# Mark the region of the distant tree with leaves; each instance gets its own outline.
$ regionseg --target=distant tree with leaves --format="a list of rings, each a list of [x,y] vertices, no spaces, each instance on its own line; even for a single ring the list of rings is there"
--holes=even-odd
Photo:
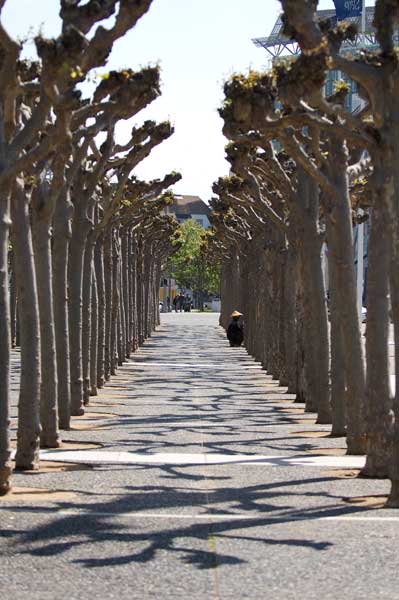
[[[194,294],[198,299],[198,304],[202,309],[204,295],[207,293],[218,293],[220,288],[219,265],[212,260],[212,255],[207,251],[210,240],[211,233],[208,232],[193,219],[188,219],[180,227],[175,243],[179,247],[173,258],[173,264],[171,268],[173,276],[180,287],[192,290]]]

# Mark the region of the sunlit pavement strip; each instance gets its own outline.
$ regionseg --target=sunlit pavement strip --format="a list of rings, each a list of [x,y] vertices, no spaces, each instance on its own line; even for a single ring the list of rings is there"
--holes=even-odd
[[[365,463],[365,456],[332,456],[324,455],[283,457],[277,456],[234,454],[208,453],[138,453],[128,452],[96,451],[68,451],[45,449],[40,451],[40,457],[46,460],[62,462],[68,462],[90,464],[125,464],[194,465],[238,464],[251,465],[288,466],[330,467],[356,469],[361,469]]]
[[[70,509],[56,510],[57,514],[68,516],[81,516],[86,515],[92,517],[99,517],[137,519],[165,520],[167,519],[193,521],[262,521],[266,520],[271,523],[285,523],[295,521],[349,521],[370,522],[381,521],[392,522],[399,521],[399,517],[360,516],[350,515],[339,515],[331,516],[300,514],[284,516],[272,516],[261,514],[254,515],[222,513],[214,514],[208,514],[202,513],[196,514],[129,512],[122,513],[108,512],[100,512],[88,510]]]
[[[218,368],[223,370],[227,367],[234,369],[235,365],[231,363],[174,363],[158,363],[136,361],[132,361],[128,364],[129,368],[133,365],[136,367],[146,367],[150,368],[157,367],[162,368],[166,367],[170,368],[174,368],[178,370],[182,368],[211,368],[213,369]],[[262,365],[244,365],[240,364],[240,370],[246,370],[251,369],[262,370]],[[125,369],[126,372],[129,369]]]

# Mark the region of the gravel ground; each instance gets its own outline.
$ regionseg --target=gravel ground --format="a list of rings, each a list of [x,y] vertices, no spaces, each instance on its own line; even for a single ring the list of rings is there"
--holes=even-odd
[[[243,349],[230,348],[214,314],[164,314],[160,329],[94,400],[85,417],[74,419],[74,430],[62,433],[65,441],[95,442],[104,451],[170,455],[172,459],[146,464],[101,464],[90,467],[80,464],[13,476],[15,487],[50,491],[0,499],[0,588],[5,598],[91,600],[95,596],[101,599],[274,599],[399,599],[397,582],[399,529],[399,512],[380,508],[389,489],[388,481],[358,479],[355,472],[280,462],[228,463],[228,459],[238,454],[307,458],[325,452],[344,454],[344,440],[328,438],[328,427],[315,425],[313,419],[280,388]],[[16,406],[18,382],[19,353],[13,353],[13,399]],[[220,464],[190,464],[191,455],[212,455]],[[371,497],[372,504],[365,504],[365,497]],[[182,459],[174,464],[174,454]]]

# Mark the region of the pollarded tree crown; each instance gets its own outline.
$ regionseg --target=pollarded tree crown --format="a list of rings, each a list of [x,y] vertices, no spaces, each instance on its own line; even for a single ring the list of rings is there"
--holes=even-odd
[[[272,78],[270,73],[261,73],[252,71],[246,76],[242,74],[235,75],[224,84],[225,102],[219,113],[225,122],[226,128],[235,128],[239,131],[247,132],[253,127],[253,123],[260,119],[262,119],[271,112],[273,112],[276,99],[276,93]]]

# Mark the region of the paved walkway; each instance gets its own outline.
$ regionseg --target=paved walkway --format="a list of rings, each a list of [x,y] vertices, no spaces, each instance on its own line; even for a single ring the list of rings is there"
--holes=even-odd
[[[364,504],[369,495],[373,506],[381,503],[389,488],[387,481],[355,479],[353,469],[362,466],[363,457],[345,457],[342,440],[326,438],[328,427],[314,425],[314,420],[241,349],[229,348],[215,314],[164,314],[160,329],[100,394],[85,417],[74,419],[74,429],[65,434],[65,448],[42,452],[44,470],[39,473],[14,475],[15,496],[0,500],[0,587],[9,598],[88,600],[94,598],[143,599],[326,599],[397,598],[399,512],[377,509]]]

